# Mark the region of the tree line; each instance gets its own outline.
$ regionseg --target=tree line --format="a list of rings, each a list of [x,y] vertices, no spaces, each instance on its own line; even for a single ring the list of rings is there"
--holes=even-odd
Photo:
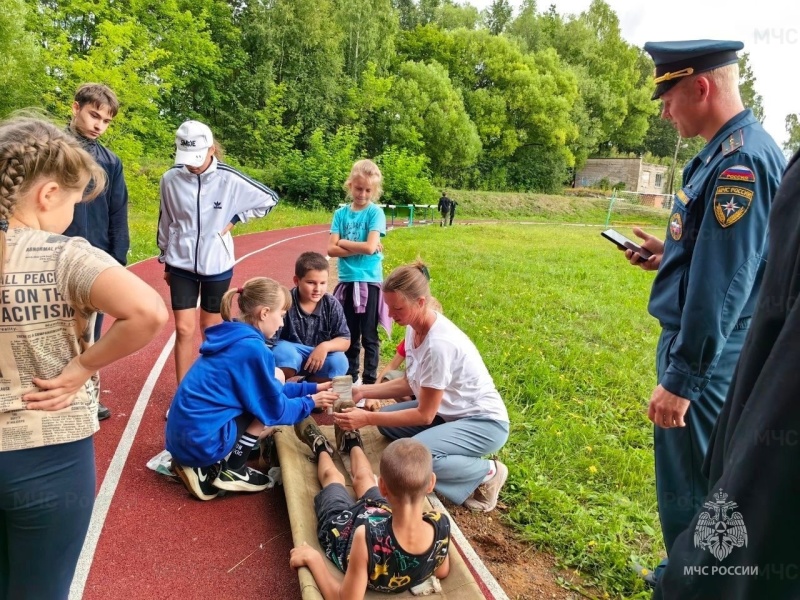
[[[678,139],[673,127],[658,120],[658,104],[651,101],[653,64],[647,54],[622,39],[618,17],[604,0],[595,0],[581,15],[560,16],[553,7],[540,12],[534,0],[526,0],[515,14],[507,0],[495,0],[486,11],[445,0],[0,0],[0,87],[0,116],[23,107],[39,107],[66,121],[75,88],[84,81],[104,82],[116,91],[123,106],[105,140],[122,157],[133,180],[162,168],[173,152],[174,131],[182,121],[192,118],[207,122],[222,143],[229,163],[244,165],[291,200],[309,206],[334,206],[342,197],[341,185],[355,157],[373,156],[385,172],[387,202],[434,203],[440,187],[543,192],[557,192],[589,156],[642,153],[671,160]],[[742,89],[746,102],[764,117],[745,54],[742,59]],[[679,160],[693,149],[679,146]]]

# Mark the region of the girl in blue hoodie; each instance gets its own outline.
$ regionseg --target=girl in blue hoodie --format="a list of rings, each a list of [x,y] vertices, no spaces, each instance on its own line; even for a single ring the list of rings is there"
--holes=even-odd
[[[202,500],[211,500],[222,490],[254,492],[267,488],[270,479],[262,473],[245,465],[248,455],[266,425],[291,425],[306,418],[315,407],[328,408],[337,396],[329,390],[331,383],[283,383],[276,378],[273,354],[265,343],[283,324],[283,316],[292,303],[288,289],[269,278],[259,277],[248,280],[243,287],[229,289],[221,299],[222,323],[205,329],[206,338],[200,349],[200,355],[179,385],[171,405],[166,426],[166,448],[173,456],[173,469],[193,495]],[[237,320],[232,320],[231,305],[237,294],[240,315]]]

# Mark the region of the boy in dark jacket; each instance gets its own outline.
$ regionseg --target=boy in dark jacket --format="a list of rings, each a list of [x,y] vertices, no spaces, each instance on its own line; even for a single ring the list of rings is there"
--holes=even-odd
[[[106,173],[107,187],[91,202],[75,204],[73,221],[63,234],[70,237],[82,237],[92,245],[108,253],[122,265],[126,265],[129,247],[128,208],[128,193],[123,173],[122,164],[118,156],[97,142],[119,111],[119,102],[114,92],[104,84],[87,83],[80,86],[75,95],[69,129]],[[97,313],[95,323],[94,342],[100,338],[104,313]],[[110,410],[98,402],[98,419],[103,420],[111,416]]]

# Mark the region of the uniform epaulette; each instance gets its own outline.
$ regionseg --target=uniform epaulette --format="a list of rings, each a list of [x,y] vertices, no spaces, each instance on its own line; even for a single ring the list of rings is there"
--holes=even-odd
[[[739,129],[731,133],[729,137],[724,141],[722,143],[721,148],[724,156],[727,156],[735,152],[744,145],[743,130]]]

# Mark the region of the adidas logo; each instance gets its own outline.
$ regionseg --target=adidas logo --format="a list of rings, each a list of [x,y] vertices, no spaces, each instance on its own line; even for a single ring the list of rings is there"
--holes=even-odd
[[[216,209],[222,209],[222,206],[221,201],[215,201],[213,204],[213,208]]]

